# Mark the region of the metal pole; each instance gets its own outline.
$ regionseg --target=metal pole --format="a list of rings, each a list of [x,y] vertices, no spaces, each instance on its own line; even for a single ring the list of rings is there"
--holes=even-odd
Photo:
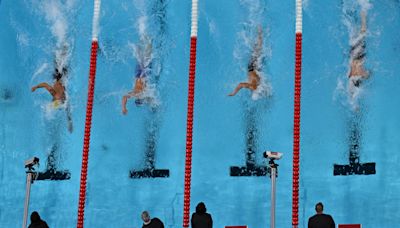
[[[26,193],[25,198],[24,213],[23,224],[22,228],[26,228],[27,223],[28,211],[29,208],[30,192],[32,180],[33,175],[34,175],[32,171],[27,171],[26,186]]]
[[[270,226],[271,228],[275,228],[275,210],[276,192],[276,170],[277,168],[275,164],[271,164],[270,169],[271,167],[271,207],[270,209],[271,213],[271,217]]]

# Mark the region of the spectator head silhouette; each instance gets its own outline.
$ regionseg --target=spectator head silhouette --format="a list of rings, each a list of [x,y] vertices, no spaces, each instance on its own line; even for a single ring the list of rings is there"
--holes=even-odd
[[[322,214],[323,212],[323,204],[320,202],[318,202],[315,207],[315,209],[318,214]]]
[[[206,213],[207,209],[206,211],[206,207],[204,203],[202,202],[200,202],[196,207],[196,213],[202,214]]]

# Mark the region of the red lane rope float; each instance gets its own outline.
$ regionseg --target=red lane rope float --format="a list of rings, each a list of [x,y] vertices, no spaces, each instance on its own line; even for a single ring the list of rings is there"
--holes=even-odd
[[[189,74],[188,97],[187,122],[186,143],[185,175],[184,180],[184,194],[183,223],[183,227],[185,228],[189,227],[190,213],[191,182],[192,160],[192,152],[193,130],[194,99],[195,85],[196,56],[197,39],[198,23],[198,0],[192,0],[191,19],[191,31],[190,54]]]
[[[296,37],[296,43],[295,78],[295,84],[294,107],[294,117],[293,140],[293,185],[292,208],[292,225],[297,228],[298,222],[298,216],[299,194],[299,171],[300,164],[299,166],[300,160],[300,128],[301,94],[301,66],[302,62],[301,58],[302,54],[302,34],[297,32]]]
[[[79,198],[78,215],[77,228],[84,228],[84,214],[86,195],[86,191],[87,175],[88,165],[89,151],[91,130],[92,116],[94,94],[96,67],[98,44],[98,42],[93,40],[91,48],[90,67],[87,104],[84,137],[84,141],[82,159],[81,175],[80,186]]]
[[[299,221],[298,217],[299,199],[299,186],[300,164],[300,131],[301,97],[301,79],[302,57],[302,0],[296,0],[296,29],[295,70],[294,97],[294,116],[293,139],[293,165],[292,188],[292,224],[293,228],[297,228]]]
[[[192,156],[193,125],[194,103],[195,79],[196,57],[196,53],[197,37],[191,37],[190,57],[189,78],[188,102],[187,119],[186,145],[186,154],[185,169],[184,192],[184,210],[183,223],[183,227],[189,227],[190,207],[191,180]]]

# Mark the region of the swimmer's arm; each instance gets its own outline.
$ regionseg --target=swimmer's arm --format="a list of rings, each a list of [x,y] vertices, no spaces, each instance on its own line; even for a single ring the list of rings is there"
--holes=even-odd
[[[43,88],[46,89],[53,97],[56,93],[55,90],[50,85],[46,83],[41,83],[37,85],[33,87],[32,87],[31,91],[33,92],[37,89],[39,88]]]

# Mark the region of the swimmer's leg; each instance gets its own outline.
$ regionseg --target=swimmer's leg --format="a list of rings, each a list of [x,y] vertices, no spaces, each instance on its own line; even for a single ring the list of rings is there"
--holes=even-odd
[[[129,99],[134,96],[132,93],[128,93],[128,94],[123,96],[122,101],[122,112],[124,115],[127,114],[128,110],[127,110],[126,106],[128,99]]]
[[[244,82],[241,83],[240,82],[233,92],[228,95],[228,96],[232,96],[236,95],[239,91],[240,90],[243,88],[247,88],[248,89],[253,90],[253,88],[250,83]]]

